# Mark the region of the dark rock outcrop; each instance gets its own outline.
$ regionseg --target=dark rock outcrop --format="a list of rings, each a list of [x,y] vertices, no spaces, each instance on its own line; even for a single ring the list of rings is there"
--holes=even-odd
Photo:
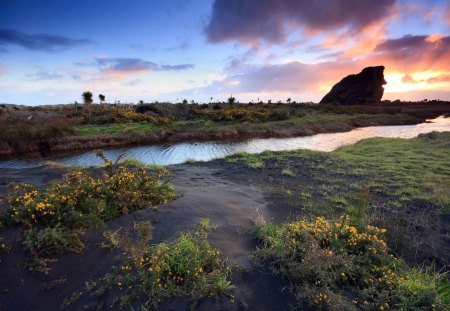
[[[385,68],[384,66],[378,66],[374,67],[366,67],[358,74],[353,74],[344,78],[338,83],[334,85],[329,93],[324,96],[320,103],[321,104],[337,104],[344,105],[367,104],[373,104],[380,103],[384,90],[382,85],[386,84],[383,72]]]

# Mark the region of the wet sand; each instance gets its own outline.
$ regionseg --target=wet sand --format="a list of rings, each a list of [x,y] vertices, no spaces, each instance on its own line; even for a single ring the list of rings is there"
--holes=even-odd
[[[22,265],[27,256],[23,251],[21,245],[14,239],[19,229],[13,229],[2,234],[12,248],[9,254],[0,254],[0,296],[1,306],[6,310],[59,310],[64,298],[76,291],[83,291],[86,281],[98,279],[104,275],[116,261],[117,252],[100,248],[98,244],[103,242],[103,230],[116,230],[121,227],[132,228],[135,221],[151,221],[154,225],[152,244],[176,238],[181,231],[192,229],[203,218],[209,218],[216,227],[209,236],[209,240],[213,246],[219,248],[229,261],[229,265],[240,265],[243,272],[233,272],[233,280],[235,301],[233,303],[227,298],[217,300],[207,299],[197,306],[202,310],[212,309],[237,310],[243,309],[256,310],[277,310],[290,309],[290,305],[295,304],[295,298],[286,290],[281,290],[289,284],[268,272],[253,266],[248,256],[256,247],[252,234],[255,222],[261,214],[266,221],[278,223],[288,217],[288,211],[274,205],[271,201],[260,189],[248,182],[240,175],[235,182],[232,174],[223,173],[219,166],[178,165],[171,167],[174,185],[180,198],[160,207],[156,210],[147,209],[123,216],[108,223],[106,227],[88,232],[83,236],[88,246],[79,254],[69,253],[59,256],[48,275],[30,275]],[[65,170],[60,168],[34,168],[36,169],[8,170],[0,170],[0,195],[5,195],[7,183],[14,181],[26,182],[43,189],[49,181],[62,176]],[[160,308],[164,310],[187,310],[190,302],[186,299],[174,299],[166,302]],[[88,304],[96,304],[91,300],[82,299],[68,309],[77,310]],[[68,279],[65,283],[46,290],[44,285],[62,278]]]

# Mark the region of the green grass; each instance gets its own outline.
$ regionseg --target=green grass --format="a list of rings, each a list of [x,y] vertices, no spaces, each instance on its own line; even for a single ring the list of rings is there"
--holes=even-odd
[[[293,177],[297,174],[290,168],[285,168],[282,170],[282,174],[288,176]]]
[[[142,122],[118,123],[94,125],[80,125],[75,127],[74,135],[98,135],[107,134],[111,135],[128,134],[136,134],[159,133],[163,131],[172,130],[179,132],[185,132],[198,131],[208,133],[216,132],[228,128],[233,128],[237,130],[247,130],[250,128],[256,130],[261,130],[278,128],[279,129],[300,126],[305,128],[330,127],[342,130],[349,130],[352,126],[354,122],[360,122],[369,120],[375,123],[388,124],[397,123],[409,118],[407,115],[387,115],[383,114],[375,115],[358,113],[356,114],[341,114],[312,110],[305,113],[299,117],[294,115],[285,120],[277,121],[267,121],[259,123],[249,123],[242,120],[218,121],[203,119],[181,120],[174,120],[167,124],[162,125],[152,122]]]
[[[359,173],[373,183],[380,183],[391,188],[393,196],[400,200],[424,199],[439,205],[446,210],[450,212],[450,196],[446,190],[450,188],[450,154],[449,150],[450,140],[450,133],[437,133],[414,139],[397,139],[375,138],[364,140],[354,145],[342,148],[332,153],[340,160],[352,163],[356,163],[363,169]]]

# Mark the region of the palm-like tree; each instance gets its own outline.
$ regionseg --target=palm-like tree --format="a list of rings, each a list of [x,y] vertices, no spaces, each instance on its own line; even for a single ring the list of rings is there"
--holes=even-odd
[[[231,95],[228,99],[228,101],[227,99],[228,104],[232,105],[236,103],[236,98]]]
[[[98,96],[101,103],[103,103],[105,101],[106,97],[105,95],[101,94],[98,95]]]
[[[88,91],[82,93],[82,98],[85,104],[88,105],[92,104],[93,102],[93,96],[92,92]]]

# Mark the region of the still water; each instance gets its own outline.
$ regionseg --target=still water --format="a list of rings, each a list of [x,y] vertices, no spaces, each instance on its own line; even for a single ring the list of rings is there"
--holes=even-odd
[[[378,126],[358,128],[348,132],[319,134],[309,136],[289,138],[276,138],[252,139],[242,142],[191,142],[166,145],[153,145],[117,148],[105,150],[104,154],[111,159],[116,159],[120,154],[124,154],[123,158],[134,158],[147,164],[169,165],[182,163],[188,160],[203,161],[219,158],[239,152],[258,153],[268,150],[273,151],[304,149],[323,151],[331,151],[343,146],[353,144],[363,139],[374,137],[384,137],[413,138],[423,133],[450,131],[450,118],[439,117],[417,125],[393,126]],[[72,153],[68,155],[55,156],[43,159],[20,159],[0,161],[0,168],[27,168],[39,166],[45,161],[50,160],[72,166],[82,166],[101,165],[103,161],[96,157],[94,151],[86,151],[79,153]]]

